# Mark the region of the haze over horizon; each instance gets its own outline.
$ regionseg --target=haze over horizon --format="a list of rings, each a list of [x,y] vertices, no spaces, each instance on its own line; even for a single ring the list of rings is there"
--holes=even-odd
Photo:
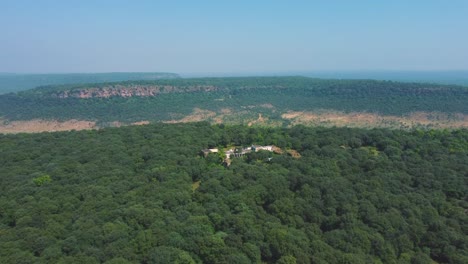
[[[111,72],[174,72],[183,74],[224,73],[267,73],[329,71],[434,71],[468,70],[468,37],[465,32],[468,21],[468,1],[394,1],[390,2],[360,1],[334,3],[299,1],[294,2],[266,1],[223,3],[216,1],[176,1],[172,2],[154,1],[140,1],[136,4],[129,1],[81,1],[74,3],[49,0],[45,1],[1,1],[0,6],[0,30],[3,34],[0,44],[0,72],[32,73]]]

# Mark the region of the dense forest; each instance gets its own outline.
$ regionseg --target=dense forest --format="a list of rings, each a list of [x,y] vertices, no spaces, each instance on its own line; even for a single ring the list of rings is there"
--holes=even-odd
[[[115,82],[133,80],[152,80],[164,78],[179,78],[178,74],[170,73],[161,73],[157,72],[153,73],[149,72],[145,73],[133,72],[116,72],[114,73],[78,73],[56,74],[14,74],[0,73],[0,94],[25,90],[34,88],[39,86],[50,85],[76,84],[85,83]]]
[[[467,212],[468,130],[437,130],[404,132],[399,130],[337,128],[333,129],[298,126],[290,128],[266,128],[239,126],[212,125],[203,123],[164,124],[54,133],[0,135],[0,263],[278,263],[468,263],[468,219]],[[222,153],[202,156],[200,150],[213,147],[248,146],[252,144],[274,145],[284,150],[284,154],[259,151],[234,159],[229,167],[222,163]],[[436,89],[430,92],[421,90],[406,97],[442,92]],[[362,93],[373,93],[375,88],[360,87]],[[457,88],[452,91],[459,96],[467,96]],[[296,150],[299,155],[288,155],[286,150]],[[333,93],[334,89],[324,89],[323,94]]]
[[[334,79],[364,79],[387,80],[406,82],[420,82],[429,83],[448,84],[468,86],[468,71],[375,71],[369,70],[371,71],[322,71],[303,73],[301,75],[310,77]]]
[[[362,112],[401,116],[416,112],[441,112],[451,114],[468,114],[468,88],[457,86],[365,80],[330,80],[301,77],[247,77],[243,78],[215,78],[179,79],[148,81],[134,81],[111,83],[47,86],[14,94],[0,95],[0,117],[7,120],[20,120],[43,119],[66,120],[74,119],[104,122],[120,121],[129,123],[143,120],[154,121],[164,121],[183,118],[193,112],[194,108],[200,108],[218,114],[227,109],[234,113],[238,113],[243,119],[247,115],[255,116],[260,114],[273,120],[281,120],[281,114],[290,111],[310,111],[333,110],[348,112]],[[117,89],[124,91],[132,90],[135,96],[125,97],[120,96],[96,97],[100,93],[113,93]],[[137,96],[141,89],[152,96]],[[89,91],[89,98],[74,97]],[[270,107],[258,107],[266,104]]]

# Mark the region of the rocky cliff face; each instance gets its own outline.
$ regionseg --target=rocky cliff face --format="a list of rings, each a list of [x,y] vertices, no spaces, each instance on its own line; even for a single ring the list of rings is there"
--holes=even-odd
[[[80,99],[97,98],[122,97],[146,97],[157,96],[158,94],[173,93],[196,92],[209,92],[219,90],[213,86],[204,85],[180,87],[165,85],[133,85],[129,86],[119,85],[114,85],[115,86],[81,88],[79,89],[73,89],[54,93],[50,96],[58,98],[82,98]]]

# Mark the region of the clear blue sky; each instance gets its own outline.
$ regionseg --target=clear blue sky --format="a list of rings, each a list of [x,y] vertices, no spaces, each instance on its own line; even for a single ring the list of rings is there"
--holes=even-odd
[[[468,70],[468,0],[403,0],[381,1],[375,0],[271,1],[183,1],[57,0],[0,0],[0,72],[101,72],[124,71],[164,71],[186,73],[286,72],[324,70]]]

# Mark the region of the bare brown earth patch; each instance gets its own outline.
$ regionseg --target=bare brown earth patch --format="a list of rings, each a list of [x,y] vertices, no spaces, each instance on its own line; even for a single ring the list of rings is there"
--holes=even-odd
[[[402,129],[421,128],[432,128],[436,129],[453,128],[468,128],[468,115],[462,114],[463,113],[450,114],[434,112],[415,112],[405,116],[388,116],[371,113],[367,113],[357,112],[347,113],[335,111],[305,112],[291,112],[283,113],[282,118],[286,119],[291,121],[291,125],[303,124],[307,125],[332,126],[342,126],[367,128],[372,127],[398,128]]]
[[[178,123],[195,122],[204,121],[212,118],[216,116],[216,113],[212,111],[200,109],[201,108],[195,108],[192,113],[192,114],[186,116],[181,119],[175,120],[164,121],[164,123]]]
[[[131,125],[146,125],[150,124],[150,122],[145,120],[144,121],[140,121],[131,123]]]
[[[287,149],[287,153],[293,157],[294,158],[301,158],[301,157],[300,153],[293,149],[289,149],[288,151]]]
[[[255,124],[264,124],[265,122],[265,118],[263,118],[261,113],[258,114],[258,119],[251,121],[248,123],[248,126],[251,126]]]
[[[223,114],[228,114],[232,113],[232,110],[229,108],[223,108],[219,111]]]
[[[78,130],[82,130],[97,129],[96,123],[92,121],[69,120],[61,122],[54,120],[45,120],[33,119],[35,120],[21,121],[12,121],[0,120],[0,133],[30,133],[61,131]]]
[[[378,115],[374,113],[356,112],[347,113],[330,110],[322,110],[314,112],[306,112],[290,111],[282,114],[280,118],[272,119],[267,115],[263,115],[253,110],[242,110],[238,111],[228,108],[224,108],[216,112],[199,108],[195,108],[191,114],[184,116],[180,114],[175,114],[171,120],[163,121],[165,123],[181,123],[205,121],[217,124],[241,124],[251,126],[282,126],[284,121],[287,120],[290,126],[300,124],[313,126],[338,127],[382,128],[401,129],[407,129],[420,128],[427,129],[468,128],[468,115],[460,113],[416,112],[403,116]],[[61,122],[54,120],[43,120],[37,119],[25,121],[10,121],[0,119],[0,133],[33,133],[44,132],[93,129],[97,129],[102,128],[93,121],[70,120]],[[106,123],[102,127],[117,127],[129,125],[145,125],[151,123],[145,119],[141,121],[132,123],[124,123],[117,121]]]
[[[280,148],[276,146],[272,146],[274,147],[272,149],[274,153],[279,154],[283,154],[283,150]]]

